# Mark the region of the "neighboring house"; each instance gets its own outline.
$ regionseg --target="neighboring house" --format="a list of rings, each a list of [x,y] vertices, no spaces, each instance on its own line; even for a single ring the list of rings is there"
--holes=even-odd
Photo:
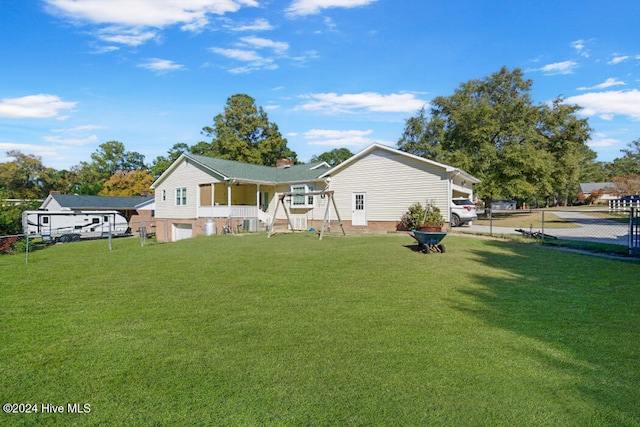
[[[332,169],[325,162],[303,165],[287,165],[283,167],[267,167],[183,153],[151,187],[155,192],[156,235],[159,241],[173,241],[205,233],[206,222],[215,222],[217,231],[227,224],[234,231],[241,226],[253,230],[286,223],[287,212],[295,229],[320,228],[327,208],[328,198],[321,195],[301,195],[315,191],[332,191],[340,217],[346,229],[368,231],[395,231],[403,213],[414,203],[434,203],[449,221],[451,197],[473,197],[472,184],[479,183],[478,179],[459,169],[413,155],[379,144],[373,144]],[[284,198],[285,207],[278,206],[277,218],[273,218],[279,199],[283,193],[295,193]],[[337,220],[335,210],[330,205],[329,218],[335,225]]]
[[[614,193],[614,191],[616,184],[612,182],[598,182],[594,183],[580,183],[580,192],[587,196],[591,196],[596,198],[593,199],[593,203],[606,203],[610,200],[614,200],[619,198]],[[604,192],[599,195],[600,189]]]
[[[137,232],[141,221],[151,222],[153,218],[153,211],[148,208],[153,209],[154,196],[133,196],[129,197],[111,196],[100,196],[69,194],[60,194],[53,191],[44,201],[39,209],[51,211],[72,210],[72,211],[101,210],[118,211],[126,218],[130,225],[132,232]]]

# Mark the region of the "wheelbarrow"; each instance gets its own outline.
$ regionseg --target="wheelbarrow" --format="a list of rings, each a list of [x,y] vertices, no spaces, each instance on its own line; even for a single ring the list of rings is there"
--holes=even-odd
[[[446,249],[444,245],[440,244],[440,243],[444,238],[447,234],[447,232],[426,232],[417,230],[413,230],[409,235],[415,239],[418,243],[421,251],[424,253],[436,252],[437,253],[445,253]]]

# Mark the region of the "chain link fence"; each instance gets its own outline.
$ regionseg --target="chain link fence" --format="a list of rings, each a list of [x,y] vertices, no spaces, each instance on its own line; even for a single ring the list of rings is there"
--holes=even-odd
[[[5,255],[11,255],[24,254],[27,264],[29,259],[29,253],[56,244],[71,243],[86,240],[96,240],[100,239],[105,240],[110,250],[113,249],[113,239],[128,237],[139,237],[142,247],[148,242],[155,238],[155,221],[135,221],[129,223],[130,226],[126,233],[120,233],[102,232],[98,234],[92,233],[77,233],[69,232],[62,234],[49,235],[31,234],[20,234],[0,236],[0,256]]]
[[[456,228],[455,231],[488,234],[492,236],[516,237],[536,241],[540,244],[562,246],[608,253],[635,256],[639,256],[639,239],[638,234],[640,227],[637,208],[631,206],[627,210],[604,208],[509,210],[487,210],[472,224]]]

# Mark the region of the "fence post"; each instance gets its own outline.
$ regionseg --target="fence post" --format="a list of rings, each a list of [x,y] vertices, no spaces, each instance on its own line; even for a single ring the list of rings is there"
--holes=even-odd
[[[543,209],[541,212],[541,244],[544,244],[544,236],[545,232],[544,228],[545,218],[545,212]]]
[[[141,221],[139,232],[140,234],[141,245],[143,248],[146,242],[146,229],[144,221]]]
[[[29,237],[28,232],[26,235],[25,233],[26,243],[26,264],[28,264],[29,258]]]
[[[492,208],[489,208],[489,212],[490,230],[490,236],[493,237],[492,228],[493,223],[492,216]]]
[[[108,240],[109,250],[112,250],[112,240],[111,225],[111,221],[109,221],[108,234]],[[113,221],[115,222],[115,214],[113,217]]]
[[[629,231],[628,248],[630,256],[640,256],[640,226],[639,209],[631,206],[629,214]]]

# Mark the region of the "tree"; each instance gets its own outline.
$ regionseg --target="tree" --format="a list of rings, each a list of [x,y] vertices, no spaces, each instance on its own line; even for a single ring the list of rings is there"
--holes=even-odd
[[[543,137],[539,148],[550,154],[552,161],[551,182],[552,192],[551,196],[556,200],[561,200],[564,205],[568,204],[569,198],[576,194],[579,188],[581,166],[589,160],[595,159],[596,155],[586,144],[590,136],[591,129],[588,124],[586,119],[577,119],[575,115],[581,108],[576,105],[567,105],[562,98],[557,98],[549,105],[540,105],[539,131]]]
[[[145,194],[149,192],[149,188],[155,179],[148,171],[138,170],[133,170],[129,171],[118,171],[105,182],[103,188],[99,193],[99,195],[110,196],[136,196]]]
[[[287,140],[281,136],[276,124],[269,122],[267,115],[261,107],[256,107],[254,99],[247,95],[237,94],[229,97],[223,113],[214,116],[214,127],[205,126],[202,130],[203,134],[212,138],[211,144],[202,141],[191,148],[191,153],[207,155],[220,158],[261,165],[275,166],[277,160],[285,158],[295,162],[297,158],[296,153],[287,147]]]
[[[615,185],[614,191],[616,195],[621,196],[637,195],[640,194],[640,174],[635,174],[633,175],[627,175],[615,177],[612,180]]]
[[[4,188],[9,198],[30,199],[35,199],[45,197],[52,188],[53,177],[55,172],[54,169],[45,167],[42,163],[41,157],[30,154],[25,154],[16,150],[7,151],[7,156],[14,158],[16,160],[0,164],[0,187]]]
[[[168,151],[167,156],[159,156],[155,159],[150,167],[150,170],[153,176],[158,177],[164,173],[173,162],[183,153],[189,151],[189,146],[184,143],[177,143]]]
[[[535,106],[529,95],[533,81],[524,79],[521,69],[510,71],[503,67],[500,71],[480,80],[471,80],[462,84],[451,96],[434,98],[428,118],[424,108],[419,111],[417,116],[408,119],[398,145],[401,150],[458,167],[481,179],[481,183],[474,188],[489,206],[491,198],[506,197],[523,200],[537,196],[557,198],[556,193],[568,194],[568,190],[577,180],[581,156],[585,155],[584,144],[588,138],[590,130],[585,120],[578,120],[574,115],[579,107],[564,104],[561,98],[555,100],[552,106]]]
[[[120,170],[145,170],[144,155],[134,152],[125,151],[125,147],[123,143],[116,141],[109,141],[100,145],[98,149],[91,155],[92,163],[87,166],[93,169],[101,180],[105,180]]]
[[[320,162],[324,162],[328,163],[332,167],[337,165],[341,163],[354,155],[349,149],[345,148],[337,148],[327,152],[323,153],[317,156],[314,155],[311,159],[311,163]]]
[[[624,156],[613,160],[608,166],[609,173],[611,177],[617,177],[631,175],[636,175],[640,174],[640,138],[627,144],[627,148],[620,151],[624,153]]]

